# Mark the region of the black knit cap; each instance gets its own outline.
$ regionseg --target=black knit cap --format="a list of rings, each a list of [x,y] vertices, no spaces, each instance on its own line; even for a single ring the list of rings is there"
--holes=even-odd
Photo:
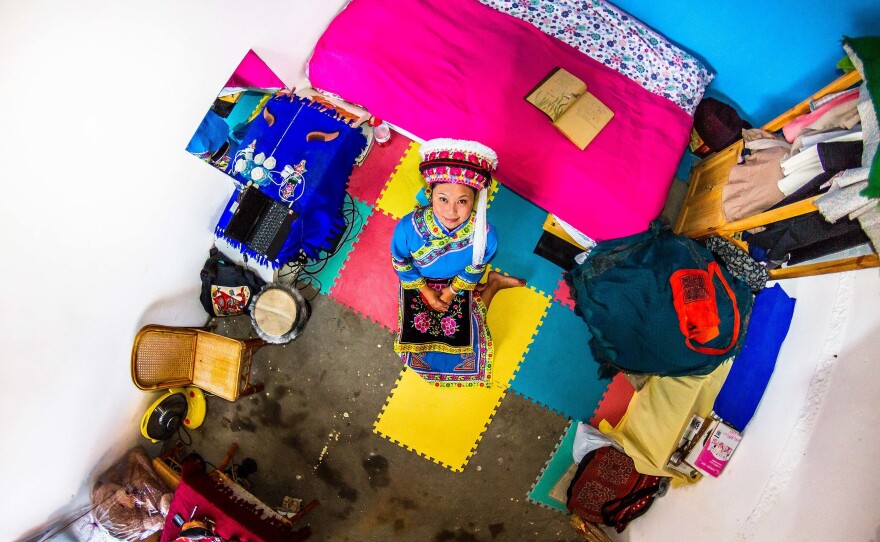
[[[694,129],[706,145],[714,152],[720,151],[742,137],[742,129],[751,127],[740,116],[734,108],[729,105],[711,97],[706,97],[697,106],[694,116]]]

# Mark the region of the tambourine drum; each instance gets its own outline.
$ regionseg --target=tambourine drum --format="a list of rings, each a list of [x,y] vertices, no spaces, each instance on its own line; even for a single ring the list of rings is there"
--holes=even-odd
[[[290,342],[300,335],[310,315],[310,306],[297,289],[289,286],[275,283],[266,285],[252,300],[250,307],[252,325],[260,337],[269,343],[278,344]]]

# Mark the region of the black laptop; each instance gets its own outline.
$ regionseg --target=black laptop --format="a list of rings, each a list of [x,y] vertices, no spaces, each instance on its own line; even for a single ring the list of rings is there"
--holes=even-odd
[[[224,235],[233,240],[241,242],[254,251],[270,260],[275,260],[291,229],[292,223],[296,220],[297,214],[285,205],[271,198],[252,185],[244,190],[240,198],[236,209],[225,230]]]

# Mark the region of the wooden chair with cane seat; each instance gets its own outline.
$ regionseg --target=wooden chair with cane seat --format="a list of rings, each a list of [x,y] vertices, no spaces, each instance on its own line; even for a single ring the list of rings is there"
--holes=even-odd
[[[238,340],[195,328],[148,325],[141,329],[136,336],[132,351],[131,366],[132,380],[137,387],[143,390],[152,390],[191,385],[230,401],[234,401],[239,397],[261,391],[263,386],[250,383],[251,366],[254,353],[267,343],[261,339]]]

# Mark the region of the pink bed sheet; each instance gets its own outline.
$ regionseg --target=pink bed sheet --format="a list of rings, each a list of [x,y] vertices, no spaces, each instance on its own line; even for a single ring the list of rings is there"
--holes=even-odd
[[[692,118],[669,100],[649,92],[631,80],[529,24],[472,0],[419,1],[353,0],[332,22],[319,40],[309,64],[309,79],[315,87],[333,92],[421,138],[450,137],[478,140],[497,150],[500,165],[496,177],[503,184],[598,241],[642,232],[661,211],[676,169],[688,141]],[[543,114],[523,98],[555,66],[560,66],[584,80],[591,91],[616,114],[583,152],[557,131]]]

